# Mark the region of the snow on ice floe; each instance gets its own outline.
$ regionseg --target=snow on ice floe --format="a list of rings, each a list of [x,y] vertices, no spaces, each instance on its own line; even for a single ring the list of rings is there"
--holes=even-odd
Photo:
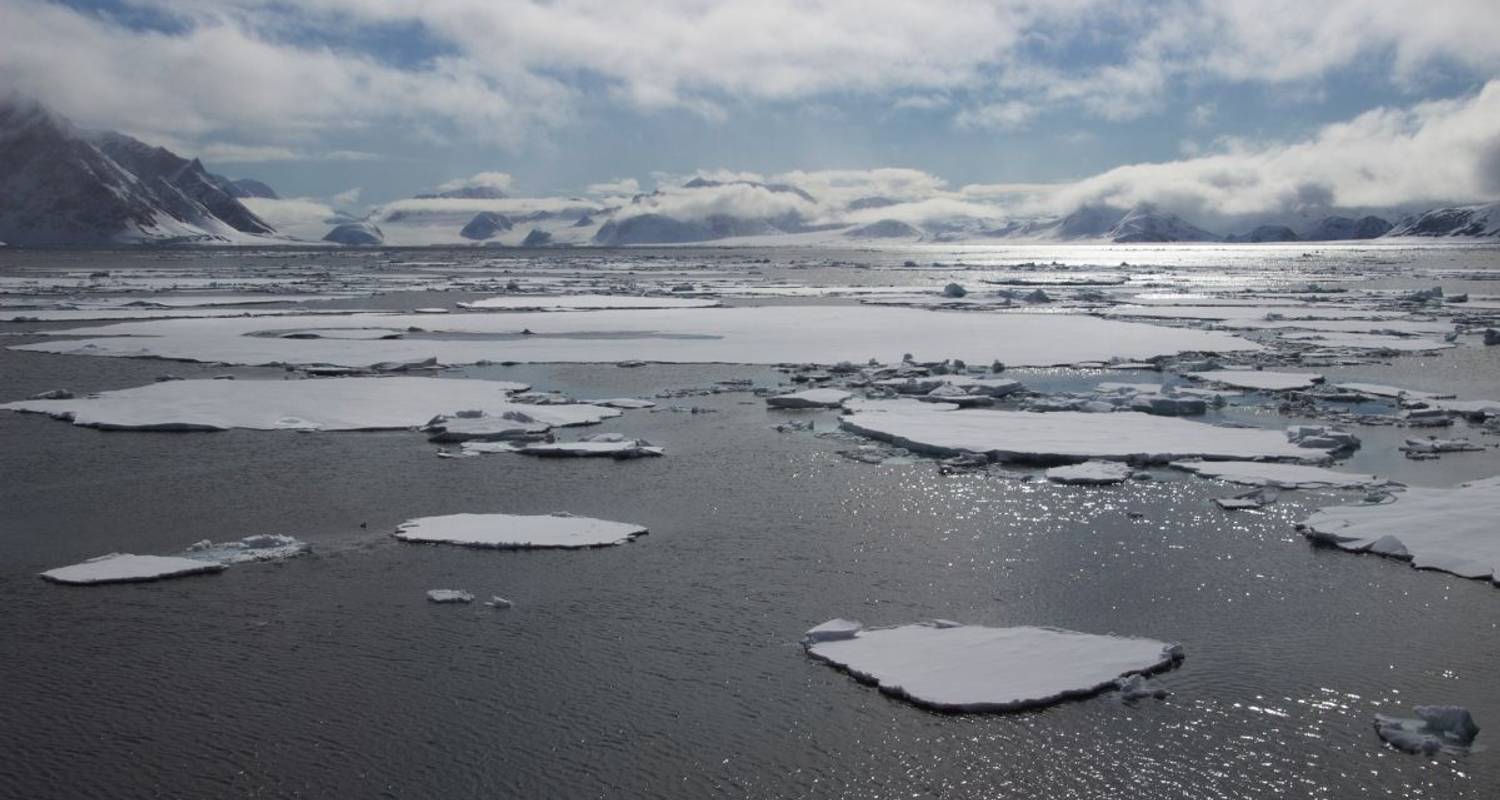
[[[839,424],[847,430],[928,454],[949,456],[969,452],[985,454],[993,461],[1063,463],[1097,460],[1156,463],[1192,458],[1217,459],[1280,459],[1307,462],[1327,461],[1327,451],[1298,445],[1280,431],[1257,428],[1224,427],[1178,418],[1131,412],[1100,414],[1073,411],[1039,412],[988,410],[932,411],[919,407],[853,413],[842,418]]]
[[[1310,388],[1324,380],[1322,375],[1306,373],[1293,373],[1255,370],[1215,370],[1211,371],[1188,373],[1188,377],[1202,381],[1237,388],[1264,391],[1284,391]]]
[[[1088,461],[1083,463],[1049,468],[1045,473],[1045,477],[1052,482],[1073,485],[1109,485],[1123,482],[1131,478],[1131,468],[1126,464],[1114,461]]]
[[[514,451],[523,455],[547,457],[606,457],[622,460],[661,456],[665,450],[644,440],[628,438],[619,433],[606,433],[569,442],[540,442],[525,444]]]
[[[939,621],[893,627],[862,629],[848,620],[833,620],[810,630],[803,642],[810,657],[844,670],[859,680],[877,685],[882,691],[931,709],[959,712],[1011,711],[1051,705],[1072,698],[1090,696],[1116,686],[1119,677],[1159,671],[1175,665],[1183,657],[1180,646],[1150,639],[1089,634],[1044,627],[983,627]]]
[[[586,401],[591,404],[620,409],[632,410],[639,409],[654,408],[657,404],[653,401],[636,398],[611,398],[607,399]]]
[[[204,539],[188,547],[181,556],[186,558],[219,563],[225,565],[282,560],[310,553],[313,548],[307,543],[286,535],[265,534],[246,537],[239,540],[219,543]]]
[[[1297,526],[1311,540],[1331,544],[1350,552],[1366,552],[1409,560],[1414,567],[1448,572],[1466,578],[1487,579],[1500,584],[1500,528],[1495,524],[1500,515],[1500,476],[1465,483],[1450,489],[1413,487],[1394,493],[1388,502],[1328,507],[1319,510]]]
[[[1385,715],[1375,715],[1375,727],[1380,738],[1403,752],[1430,755],[1441,751],[1460,753],[1467,751],[1480,730],[1468,710],[1457,706],[1417,706],[1413,708],[1416,718],[1401,718]]]
[[[41,578],[61,584],[84,585],[148,581],[221,571],[226,568],[222,562],[192,558],[113,553],[76,564],[41,572]]]
[[[471,603],[474,599],[473,595],[467,591],[454,589],[433,589],[426,592],[427,599],[431,602],[441,604],[464,604]]]
[[[662,309],[699,308],[719,306],[719,300],[656,296],[584,294],[547,296],[518,294],[510,294],[486,298],[470,302],[457,304],[460,308],[484,310],[534,310],[557,311],[588,310]]]
[[[153,357],[243,365],[323,365],[365,368],[378,363],[416,363],[435,358],[438,364],[471,364],[485,360],[542,363],[615,363],[629,361],[762,364],[864,362],[873,357],[894,360],[907,353],[928,360],[958,358],[974,364],[997,361],[1016,366],[1054,366],[1118,358],[1136,360],[1186,351],[1225,352],[1262,350],[1258,344],[1227,333],[1114,321],[1079,315],[1025,315],[954,312],[856,306],[769,306],[741,308],[667,309],[647,312],[610,310],[576,314],[524,313],[451,315],[440,320],[419,315],[364,314],[320,319],[319,328],[419,328],[426,331],[391,340],[285,339],[263,335],[265,322],[251,319],[165,320],[46,332],[91,337],[80,340],[53,339],[15,346],[21,350],[116,357]]]
[[[375,378],[351,377],[302,380],[190,380],[170,381],[67,400],[25,400],[0,405],[0,409],[41,413],[70,419],[75,425],[122,430],[221,430],[240,428],[263,430],[375,430],[419,428],[437,415],[463,410],[476,411],[494,418],[510,413],[523,414],[547,427],[590,424],[622,414],[619,410],[584,404],[534,406],[511,402],[507,393],[525,385],[477,380],[403,377]]]
[[[825,388],[816,388],[786,394],[773,396],[766,398],[767,405],[778,408],[791,409],[830,408],[838,407],[852,396],[849,392],[837,389]]]
[[[471,547],[509,549],[534,548],[586,548],[622,544],[648,532],[644,527],[632,524],[566,514],[530,515],[460,513],[449,515],[419,518],[402,523],[395,534],[397,538],[407,542],[451,544]]]
[[[1169,466],[1208,478],[1255,486],[1268,486],[1280,489],[1358,488],[1376,488],[1391,483],[1374,475],[1341,472],[1319,466],[1258,461],[1174,461]]]

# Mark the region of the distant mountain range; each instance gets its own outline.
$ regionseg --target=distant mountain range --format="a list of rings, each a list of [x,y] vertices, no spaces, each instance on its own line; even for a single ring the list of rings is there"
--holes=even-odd
[[[1221,236],[1149,204],[1127,209],[1091,205],[1057,218],[1006,221],[981,215],[935,217],[914,200],[872,195],[837,203],[824,201],[805,188],[789,184],[695,178],[681,185],[609,201],[575,198],[515,198],[488,184],[442,189],[378,207],[360,217],[327,210],[315,217],[284,217],[275,212],[291,207],[319,207],[306,201],[283,201],[270,186],[250,178],[232,179],[208,171],[202,163],[118,133],[86,131],[35,102],[0,100],[0,242],[22,246],[142,243],[273,244],[318,239],[337,245],[615,246],[720,242],[824,244],[884,242],[1000,241],[1149,243],[1194,242],[1256,243],[1355,240],[1398,237],[1500,239],[1500,204],[1437,208],[1391,221],[1375,216],[1335,216],[1261,225],[1243,233]],[[301,240],[277,231],[261,214],[297,231]]]

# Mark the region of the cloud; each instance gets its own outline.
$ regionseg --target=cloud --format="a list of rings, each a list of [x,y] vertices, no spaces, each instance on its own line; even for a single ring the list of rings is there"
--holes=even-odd
[[[357,203],[362,193],[362,187],[356,187],[334,194],[330,198],[335,204],[345,207],[351,206]]]
[[[493,171],[478,172],[470,177],[451,180],[438,185],[437,191],[442,192],[453,191],[468,188],[490,188],[502,191],[509,191],[513,183],[513,177],[508,173]]]
[[[321,239],[334,225],[338,213],[335,209],[320,201],[312,198],[252,198],[241,198],[241,203],[270,225],[280,234],[303,240],[314,241]]]
[[[1004,102],[963,109],[955,117],[955,123],[959,128],[974,129],[1013,130],[1024,128],[1037,114],[1037,108],[1029,103],[1013,100]]]
[[[204,161],[210,163],[265,163],[289,161],[368,161],[381,159],[380,155],[361,151],[341,150],[311,152],[275,145],[256,146],[224,142],[210,142],[195,146],[189,143],[176,143],[168,136],[166,144],[184,152],[195,153]]]
[[[624,178],[611,181],[591,184],[585,190],[586,194],[598,196],[629,196],[639,193],[641,188],[638,180],[634,178]]]

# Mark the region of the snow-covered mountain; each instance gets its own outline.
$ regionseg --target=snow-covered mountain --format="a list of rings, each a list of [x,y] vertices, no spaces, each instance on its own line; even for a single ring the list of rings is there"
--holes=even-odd
[[[1299,232],[1299,238],[1304,241],[1335,241],[1373,239],[1386,234],[1392,227],[1391,223],[1381,217],[1370,215],[1356,219],[1340,216],[1328,216]]]
[[[1490,204],[1456,207],[1438,208],[1404,218],[1398,222],[1385,236],[1392,237],[1451,237],[1500,238],[1500,202]]]
[[[36,102],[16,99],[0,102],[0,240],[14,245],[101,244],[140,242],[237,242],[272,236],[275,231],[228,192],[196,159],[189,160],[121,134],[83,131]]]
[[[1105,234],[1105,238],[1116,243],[1198,242],[1219,241],[1221,237],[1197,227],[1177,215],[1161,212],[1149,206],[1138,206],[1123,217]]]

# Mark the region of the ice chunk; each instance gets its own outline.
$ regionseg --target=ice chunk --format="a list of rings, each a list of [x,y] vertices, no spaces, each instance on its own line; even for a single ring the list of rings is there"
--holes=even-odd
[[[1500,530],[1494,521],[1500,517],[1500,476],[1465,483],[1450,489],[1411,487],[1394,494],[1391,502],[1322,508],[1297,527],[1309,538],[1353,552],[1371,552],[1410,560],[1414,567],[1449,572],[1462,577],[1491,580],[1500,583]]]
[[[474,441],[518,440],[538,437],[551,429],[551,425],[538,419],[528,412],[517,409],[494,416],[483,414],[466,414],[462,412],[451,417],[441,415],[430,421],[424,428],[431,441],[446,443]]]
[[[458,303],[458,307],[468,309],[524,311],[536,310],[561,311],[614,309],[667,309],[712,307],[720,305],[719,300],[658,296],[589,294],[545,296],[541,295],[511,294]]]
[[[397,538],[407,542],[440,543],[486,548],[583,548],[622,544],[648,532],[645,528],[637,525],[566,514],[530,515],[460,513],[449,515],[419,518],[402,523],[395,534]]]
[[[473,409],[496,418],[510,412],[523,413],[548,426],[590,424],[621,415],[619,410],[584,404],[537,406],[512,403],[507,393],[524,384],[459,379],[400,377],[294,380],[187,380],[158,383],[70,400],[19,401],[0,405],[0,409],[43,413],[69,418],[77,425],[107,429],[150,430],[219,430],[238,428],[265,430],[369,430],[417,428],[439,414],[456,409]]]
[[[1096,635],[1043,627],[999,627],[922,623],[895,627],[857,630],[853,636],[829,640],[804,640],[809,656],[847,671],[861,681],[875,684],[883,691],[928,708],[963,712],[1008,711],[1045,706],[1071,698],[1093,695],[1114,686],[1117,678],[1134,673],[1148,673],[1172,667],[1182,656],[1179,646],[1151,639]]]
[[[1255,486],[1270,486],[1283,489],[1354,488],[1375,488],[1390,483],[1373,475],[1341,472],[1326,468],[1308,465],[1250,461],[1173,461],[1170,466],[1208,478]]]
[[[805,390],[793,393],[768,397],[765,402],[772,407],[792,409],[823,408],[830,408],[839,407],[843,402],[851,397],[851,393],[836,389],[820,388]]]
[[[434,589],[426,591],[427,599],[432,602],[441,604],[460,603],[466,604],[473,601],[473,595],[466,591],[453,589]]]
[[[215,543],[206,538],[188,547],[182,555],[187,558],[215,562],[227,565],[254,562],[283,560],[311,552],[311,545],[287,535],[264,534],[245,537],[236,541]]]
[[[1309,373],[1297,373],[1251,370],[1212,370],[1212,371],[1188,373],[1188,378],[1236,388],[1264,391],[1282,391],[1306,389],[1324,381],[1323,376]]]
[[[508,609],[514,606],[513,601],[496,595],[491,597],[490,600],[484,602],[485,606],[497,609]]]
[[[1147,698],[1163,699],[1170,694],[1167,690],[1154,685],[1143,675],[1136,673],[1116,679],[1115,684],[1119,691],[1121,700],[1128,703]]]
[[[863,628],[862,624],[856,621],[839,618],[835,618],[810,629],[805,633],[802,642],[806,644],[812,644],[820,642],[841,640],[854,638]]]
[[[591,404],[627,410],[652,408],[657,405],[654,401],[632,398],[611,398],[609,399],[589,401]]]
[[[222,571],[226,567],[222,563],[189,558],[112,553],[77,564],[41,572],[41,578],[57,583],[79,585],[148,581],[189,575]]]
[[[625,438],[618,434],[605,434],[570,442],[546,442],[526,444],[515,451],[525,455],[549,457],[610,457],[620,460],[660,456],[664,454],[664,449],[653,445],[644,440]]]
[[[1467,709],[1456,706],[1418,706],[1413,709],[1417,718],[1400,718],[1376,714],[1375,726],[1379,737],[1401,751],[1417,754],[1431,754],[1441,751],[1464,751],[1470,746],[1480,730]]]
[[[1106,485],[1124,482],[1130,478],[1131,470],[1127,464],[1113,461],[1089,461],[1079,464],[1049,468],[1045,474],[1047,479],[1058,483],[1076,485]]]
[[[992,460],[1049,463],[1069,463],[1094,459],[1143,463],[1159,463],[1186,458],[1231,459],[1265,458],[1323,462],[1327,455],[1289,443],[1281,432],[1257,428],[1234,428],[1134,412],[1103,414],[1069,411],[1043,413],[991,410],[924,411],[920,406],[895,408],[885,411],[861,411],[841,418],[842,428],[924,453],[948,456],[968,451],[988,454]]]

